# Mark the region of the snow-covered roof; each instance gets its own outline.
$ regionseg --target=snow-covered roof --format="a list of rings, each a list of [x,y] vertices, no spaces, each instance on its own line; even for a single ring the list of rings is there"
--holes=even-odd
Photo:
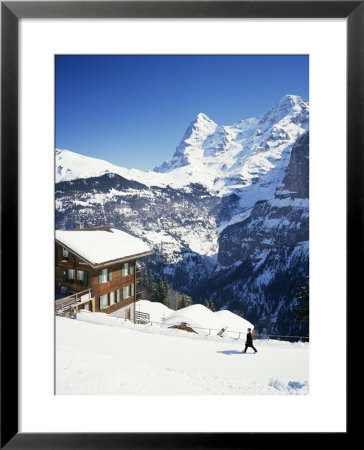
[[[227,310],[223,311],[213,312],[202,304],[195,304],[172,312],[163,322],[162,327],[168,327],[174,325],[179,325],[184,322],[199,334],[205,335],[209,334],[214,335],[223,328],[227,328],[227,336],[230,332],[241,333],[246,333],[248,327],[249,328],[253,329],[254,327],[251,323],[237,315]]]
[[[145,256],[152,253],[150,249],[146,243],[140,239],[120,230],[113,228],[104,227],[99,229],[95,228],[66,231],[60,230],[56,230],[55,235],[57,241],[62,244],[70,250],[93,265],[97,265],[113,261],[121,260],[130,257],[138,257]]]
[[[214,314],[219,320],[227,326],[229,330],[246,332],[247,328],[255,329],[254,328],[254,327],[250,322],[243,318],[235,314],[228,310],[219,310],[221,311],[216,311]]]
[[[171,309],[165,305],[159,302],[152,302],[148,300],[140,300],[136,302],[135,310],[138,311],[150,314],[150,320],[156,322],[161,322],[168,316],[175,311]]]
[[[178,325],[184,322],[200,334],[208,333],[209,328],[219,332],[224,325],[214,314],[211,310],[200,304],[195,304],[175,311],[166,318],[163,323],[163,326],[169,325],[170,326],[174,325]]]
[[[150,321],[160,323],[168,316],[174,311],[162,303],[158,302],[154,302],[147,300],[140,300],[135,303],[135,310],[139,312],[146,313],[150,315]],[[125,318],[125,312],[123,308],[121,308],[107,315],[113,317]]]

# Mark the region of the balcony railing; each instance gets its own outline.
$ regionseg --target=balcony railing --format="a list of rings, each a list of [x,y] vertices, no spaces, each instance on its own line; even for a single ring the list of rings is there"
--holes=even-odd
[[[148,313],[144,313],[139,311],[135,311],[135,323],[140,324],[146,324],[150,322],[150,314]]]
[[[55,303],[55,313],[59,313],[64,310],[71,307],[75,307],[85,303],[89,301],[93,298],[92,291],[92,289],[88,289],[83,291],[75,293],[66,297],[61,298],[56,300]]]

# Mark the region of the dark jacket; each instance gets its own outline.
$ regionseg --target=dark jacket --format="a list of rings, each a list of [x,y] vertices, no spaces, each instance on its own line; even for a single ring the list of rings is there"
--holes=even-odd
[[[245,344],[249,346],[252,346],[253,345],[252,334],[250,331],[247,335],[246,343]]]

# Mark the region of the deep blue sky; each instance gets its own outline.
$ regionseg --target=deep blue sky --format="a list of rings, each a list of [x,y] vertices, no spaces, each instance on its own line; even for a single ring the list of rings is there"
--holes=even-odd
[[[97,157],[128,168],[151,169],[165,160],[171,158],[188,125],[202,111],[220,125],[230,125],[239,120],[264,114],[285,94],[297,94],[309,101],[309,56],[241,56],[237,55],[157,56],[152,55],[114,56],[56,55],[56,147],[67,149],[89,156]]]

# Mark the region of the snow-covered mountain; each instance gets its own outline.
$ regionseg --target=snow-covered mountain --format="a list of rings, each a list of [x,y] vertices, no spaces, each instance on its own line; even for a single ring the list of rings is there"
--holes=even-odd
[[[267,185],[274,185],[278,179],[282,180],[284,170],[287,166],[291,147],[298,137],[308,129],[308,104],[299,96],[287,95],[264,116],[242,120],[231,126],[220,126],[201,112],[190,125],[175,151],[172,160],[165,162],[151,171],[146,172],[135,169],[128,169],[113,165],[105,161],[80,155],[66,150],[56,149],[56,182],[69,181],[74,179],[100,176],[106,173],[115,173],[127,179],[141,182],[149,186],[153,185],[180,188],[191,183],[199,183],[206,187],[210,192],[221,196],[249,187],[259,181],[260,189],[267,189]]]
[[[295,329],[292,312],[297,284],[305,279],[309,270],[309,211],[308,186],[309,164],[308,156],[309,150],[309,136],[307,132],[298,139],[292,150],[290,161],[282,184],[277,186],[274,197],[268,200],[256,202],[248,218],[222,229],[219,235],[218,263],[219,267],[206,283],[198,285],[198,292],[218,297],[220,307],[226,305],[229,309],[242,311],[246,317],[253,321],[258,329],[269,329],[271,333],[308,333],[307,328]]]
[[[250,187],[249,197],[252,198],[251,192],[258,190],[251,187],[258,182],[260,191],[265,190],[270,192],[265,195],[271,195],[277,182],[283,179],[283,172],[287,166],[292,145],[302,133],[308,129],[308,104],[299,96],[287,95],[280,101],[265,115],[261,117],[242,120],[231,126],[219,126],[204,114],[199,114],[195,120],[191,123],[176,150],[171,161],[166,162],[153,170],[159,173],[169,174],[173,172],[173,179],[169,182],[176,187],[180,187],[180,182],[175,179],[183,178],[186,184],[193,182],[199,182],[208,188],[212,192],[218,195],[224,195]],[[259,197],[263,194],[256,193]]]
[[[56,228],[73,228],[76,221],[84,221],[88,226],[112,223],[117,227],[143,238],[154,248],[153,268],[157,272],[167,274],[176,287],[194,295],[195,301],[203,301],[208,296],[213,296],[215,305],[244,312],[249,320],[268,329],[293,332],[293,328],[287,326],[278,318],[285,316],[289,322],[297,284],[308,271],[308,140],[309,110],[308,103],[298,96],[287,95],[263,116],[242,120],[230,126],[219,125],[202,113],[191,123],[170,160],[149,172],[119,167],[104,161],[87,157],[65,150],[56,150]],[[290,276],[289,288],[283,286],[285,277]],[[258,309],[258,304],[271,306]]]
[[[156,175],[152,172],[145,172],[135,169],[129,169],[114,165],[106,161],[96,158],[89,157],[64,149],[56,149],[55,155],[56,171],[56,182],[69,181],[79,179],[94,177],[98,177],[110,173],[117,174],[128,179],[135,180],[144,180],[145,183],[153,183],[152,177]]]
[[[191,123],[176,150],[172,160],[164,162],[161,166],[154,169],[157,172],[165,173],[183,166],[199,164],[204,156],[203,145],[207,138],[209,136],[215,132],[218,126],[214,121],[201,112],[192,123]]]

